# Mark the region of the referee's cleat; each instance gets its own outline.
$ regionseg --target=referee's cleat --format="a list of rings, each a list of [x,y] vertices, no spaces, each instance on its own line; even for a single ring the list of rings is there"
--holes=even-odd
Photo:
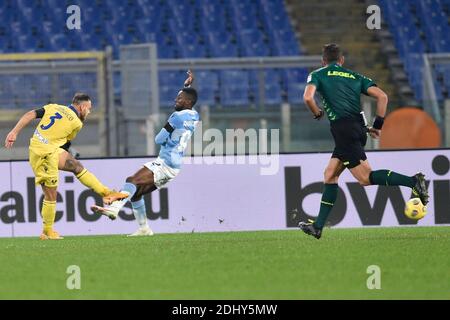
[[[424,174],[419,172],[414,177],[416,181],[414,186],[412,189],[412,193],[414,197],[419,197],[425,207],[429,201],[429,197],[426,185],[425,177]]]
[[[322,233],[322,229],[316,228],[313,223],[301,222],[300,222],[298,226],[304,233],[314,236],[316,239],[320,239]]]

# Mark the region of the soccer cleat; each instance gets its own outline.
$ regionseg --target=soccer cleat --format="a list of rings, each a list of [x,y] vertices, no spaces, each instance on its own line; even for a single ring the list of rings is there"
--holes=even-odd
[[[141,227],[135,232],[131,234],[127,235],[127,237],[131,237],[146,236],[152,236],[154,234],[150,227],[147,226],[142,228]]]
[[[109,205],[115,201],[124,199],[128,197],[129,195],[129,193],[125,192],[118,192],[114,190],[112,190],[112,191],[103,197],[103,200],[104,204]]]
[[[48,232],[42,232],[41,236],[40,234],[40,239],[43,240],[58,240],[65,239],[59,235],[59,233],[53,230],[52,230]]]
[[[320,239],[322,231],[322,229],[319,229],[314,226],[313,223],[301,222],[300,222],[298,226],[304,233],[314,236],[316,239]]]
[[[422,202],[422,203],[425,207],[429,201],[429,197],[426,185],[425,177],[424,174],[420,172],[413,176],[416,180],[416,183],[412,189],[412,193],[414,197],[419,197]]]
[[[106,216],[112,220],[114,220],[117,218],[119,211],[111,207],[101,207],[96,205],[92,205],[94,206],[91,206],[91,210],[95,213],[98,213]]]

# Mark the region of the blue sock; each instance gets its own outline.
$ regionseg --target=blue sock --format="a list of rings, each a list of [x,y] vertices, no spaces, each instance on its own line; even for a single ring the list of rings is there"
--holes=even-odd
[[[125,204],[132,198],[135,193],[136,193],[137,189],[136,185],[135,185],[131,183],[125,183],[121,191],[125,191],[129,193],[129,195],[127,198],[120,200],[114,201],[109,207],[113,208],[118,211],[120,211]]]
[[[135,193],[136,193],[137,189],[136,185],[126,182],[121,190],[124,191],[128,192],[130,194],[128,198],[127,198],[128,200],[132,198]]]
[[[141,199],[137,201],[131,202],[133,210],[134,215],[140,227],[144,227],[147,226],[147,219],[145,203],[144,198],[141,198]]]

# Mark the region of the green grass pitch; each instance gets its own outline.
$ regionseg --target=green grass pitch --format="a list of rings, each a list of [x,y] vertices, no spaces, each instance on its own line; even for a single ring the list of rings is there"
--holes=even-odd
[[[0,299],[223,299],[450,299],[450,227],[411,227],[404,228],[325,229],[323,238],[319,240],[306,236],[298,230],[188,234],[160,234],[145,238],[128,238],[121,236],[68,237],[61,241],[41,241],[36,238],[0,238]],[[78,265],[81,271],[81,290],[69,290],[66,286],[69,265]],[[381,289],[368,290],[366,282],[369,276],[367,269],[372,264],[381,268]]]

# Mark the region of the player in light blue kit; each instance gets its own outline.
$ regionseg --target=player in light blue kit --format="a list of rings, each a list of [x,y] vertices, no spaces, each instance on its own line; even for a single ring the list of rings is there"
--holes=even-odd
[[[160,152],[157,159],[147,163],[132,176],[127,178],[125,184],[121,190],[122,193],[128,193],[128,197],[124,199],[120,200],[114,197],[104,197],[104,202],[108,205],[104,207],[93,205],[91,211],[105,215],[114,220],[127,201],[131,201],[134,215],[139,224],[139,229],[129,236],[144,236],[153,235],[152,231],[148,225],[144,200],[142,196],[164,186],[167,183],[177,176],[179,172],[185,150],[199,120],[199,114],[193,108],[197,100],[197,92],[191,85],[194,79],[193,73],[189,69],[188,76],[184,83],[184,88],[180,90],[175,100],[175,111],[169,118],[167,122],[155,138],[155,142],[161,146]]]

